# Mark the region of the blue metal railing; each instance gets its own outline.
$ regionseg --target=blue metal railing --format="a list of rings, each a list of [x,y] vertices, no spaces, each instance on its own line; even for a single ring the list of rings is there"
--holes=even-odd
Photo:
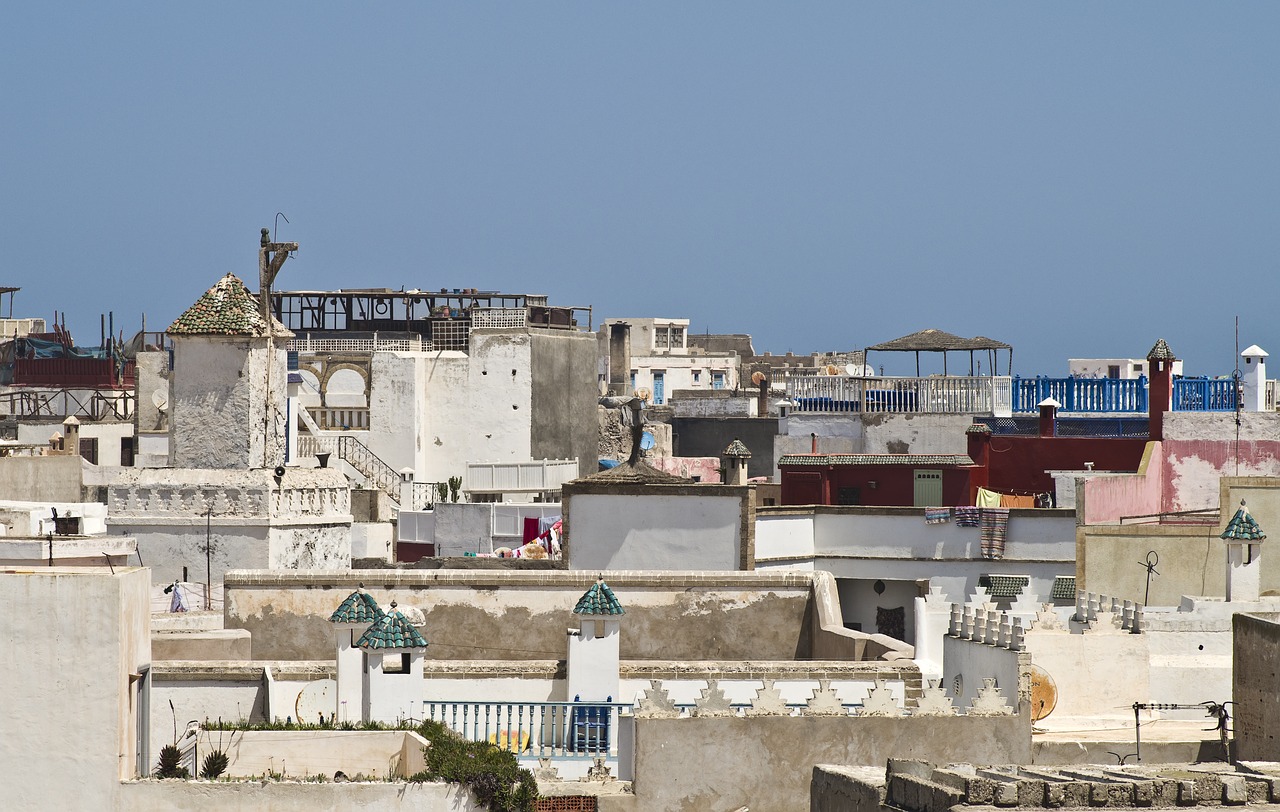
[[[588,759],[617,756],[617,729],[620,718],[628,718],[633,706],[628,703],[602,702],[495,702],[428,700],[424,702],[424,718],[442,723],[469,740],[490,742],[520,755],[548,758]]]
[[[1173,381],[1172,410],[1177,411],[1234,411],[1237,406],[1238,390],[1237,381],[1233,378],[1218,379],[1202,378],[1178,378]]]
[[[1038,404],[1047,398],[1052,398],[1060,404],[1059,412],[1113,413],[1144,413],[1148,411],[1148,380],[1144,377],[1132,379],[1084,378],[1076,377],[1054,378],[1040,376],[1025,378],[1013,377],[1013,397],[1012,412],[1017,413],[1033,413],[1037,411]]]

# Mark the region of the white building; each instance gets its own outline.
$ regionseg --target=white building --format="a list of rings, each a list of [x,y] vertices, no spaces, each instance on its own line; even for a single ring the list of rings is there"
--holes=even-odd
[[[607,319],[600,332],[602,347],[601,355],[607,366],[616,356],[609,352],[608,341],[611,326],[619,323],[630,327],[628,384],[631,392],[646,388],[650,393],[649,402],[655,405],[666,404],[675,390],[736,389],[739,384],[740,359],[735,352],[714,353],[688,346],[689,319],[636,318]],[[611,380],[617,377],[616,370],[604,369],[603,380]]]
[[[1084,378],[1103,378],[1131,380],[1150,376],[1146,358],[1135,359],[1129,358],[1108,358],[1106,359],[1069,359],[1069,375]],[[1174,360],[1172,366],[1172,374],[1178,376],[1183,375],[1182,360]]]

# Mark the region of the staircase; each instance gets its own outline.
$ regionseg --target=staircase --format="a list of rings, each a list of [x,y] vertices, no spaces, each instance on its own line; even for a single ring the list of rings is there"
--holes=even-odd
[[[341,435],[337,437],[337,453],[340,459],[345,461],[398,505],[400,501],[400,490],[401,476],[362,442],[353,436]]]

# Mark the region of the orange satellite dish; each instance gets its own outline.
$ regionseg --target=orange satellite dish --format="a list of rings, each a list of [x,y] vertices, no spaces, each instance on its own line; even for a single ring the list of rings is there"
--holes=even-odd
[[[1049,674],[1041,668],[1033,664],[1030,669],[1031,693],[1031,714],[1033,722],[1038,721],[1048,716],[1056,708],[1057,694],[1056,684]]]

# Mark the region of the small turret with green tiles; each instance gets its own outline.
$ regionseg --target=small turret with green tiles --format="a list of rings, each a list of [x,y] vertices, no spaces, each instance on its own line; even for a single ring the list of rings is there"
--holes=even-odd
[[[390,610],[377,620],[356,642],[357,647],[372,650],[391,649],[426,648],[429,644],[425,639],[403,614],[396,609],[397,605],[394,601],[390,604]]]
[[[601,578],[584,593],[573,610],[574,614],[583,615],[623,615],[624,611],[620,603],[612,591]]]
[[[1224,532],[1220,535],[1221,539],[1229,541],[1252,541],[1259,542],[1266,539],[1266,535],[1248,511],[1244,500],[1241,501],[1240,507],[1228,524]]]
[[[384,613],[377,603],[364,589],[362,584],[355,592],[351,593],[331,615],[328,620],[334,623],[371,624],[380,619]]]

